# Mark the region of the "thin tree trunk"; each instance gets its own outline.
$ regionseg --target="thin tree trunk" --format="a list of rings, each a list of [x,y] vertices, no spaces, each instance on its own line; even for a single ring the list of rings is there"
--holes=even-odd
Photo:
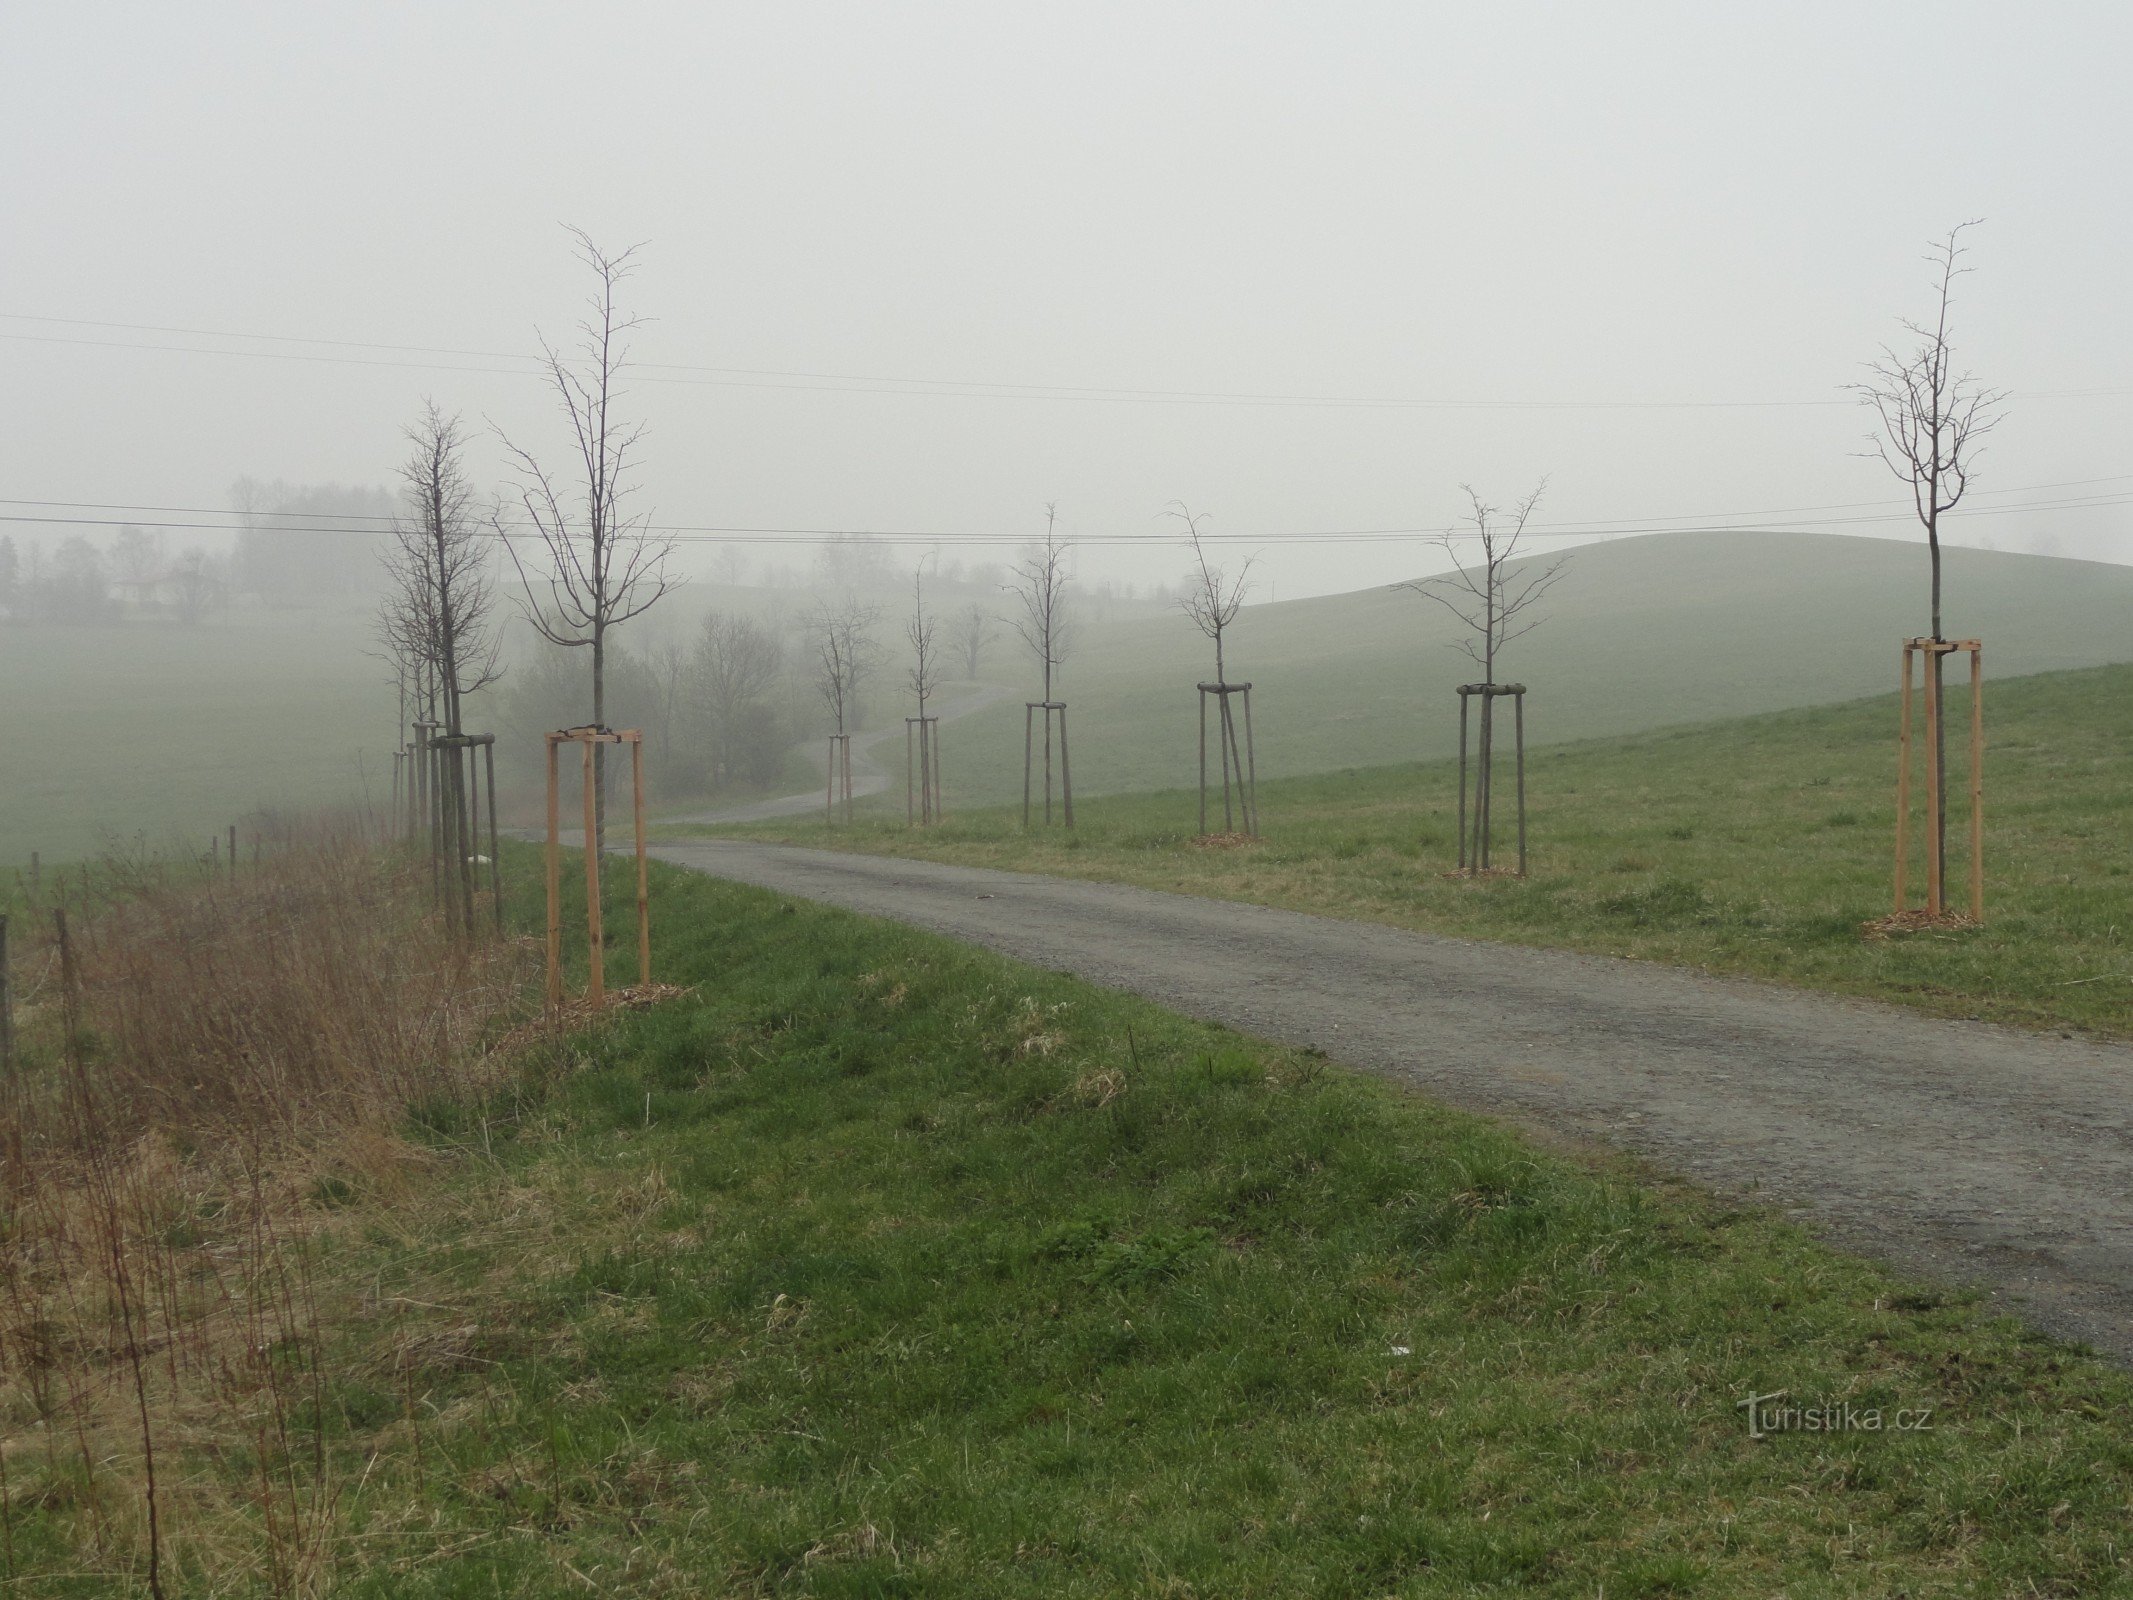
[[[595,836],[587,844],[588,848],[604,851],[605,827],[605,779],[606,745],[596,742],[593,747],[594,818]],[[593,723],[602,730],[606,727],[604,687],[604,624],[596,621],[593,628],[592,655],[593,687]]]
[[[1944,668],[1947,653],[1936,649],[1932,653],[1932,663],[1934,704],[1943,711],[1936,723],[1934,746],[1931,756],[1935,769],[1935,812],[1932,822],[1932,847],[1940,867],[1938,877],[1945,882],[1947,815],[1945,683]],[[1937,542],[1937,510],[1927,523],[1932,579],[1932,637],[1936,645],[1943,643],[1941,550]],[[1929,490],[1937,499],[1938,481],[1929,479]]]

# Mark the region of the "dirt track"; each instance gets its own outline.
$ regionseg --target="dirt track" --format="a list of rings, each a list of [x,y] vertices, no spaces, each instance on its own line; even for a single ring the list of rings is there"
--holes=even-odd
[[[1262,1036],[1321,1047],[1337,1060],[1411,1082],[1442,1100],[1554,1132],[1619,1145],[1716,1188],[1786,1205],[1839,1241],[1928,1276],[1976,1282],[2034,1324],[2133,1361],[2133,1049],[1925,1018],[1890,1008],[1619,960],[1494,946],[1226,902],[1011,873],[738,842],[702,841],[658,846],[663,860],[939,931]]]

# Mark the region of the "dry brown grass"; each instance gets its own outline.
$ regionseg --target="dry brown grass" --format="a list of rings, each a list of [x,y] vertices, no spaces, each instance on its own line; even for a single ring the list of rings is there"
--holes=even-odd
[[[19,916],[39,937],[15,942],[19,1062],[0,1088],[0,1558],[16,1579],[16,1519],[32,1512],[69,1532],[79,1569],[168,1595],[257,1588],[288,1595],[318,1592],[330,1569],[337,1485],[316,1425],[324,1387],[322,1331],[343,1288],[319,1279],[320,1245],[350,1198],[392,1199],[420,1183],[427,1158],[397,1135],[411,1103],[481,1093],[505,1068],[491,1041],[528,990],[529,963],[518,945],[457,945],[430,913],[426,881],[352,831],[321,828],[235,876],[115,860],[96,875],[98,893]],[[246,1474],[202,1468],[234,1457],[250,1461]]]

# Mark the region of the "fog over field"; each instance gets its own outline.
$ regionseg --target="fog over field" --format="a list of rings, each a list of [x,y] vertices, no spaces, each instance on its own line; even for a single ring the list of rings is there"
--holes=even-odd
[[[591,717],[587,653],[539,643],[495,529],[529,540],[528,460],[571,485],[572,433],[542,367],[543,338],[572,360],[592,281],[568,226],[628,261],[617,416],[636,438],[621,487],[680,587],[614,632],[608,721],[647,727],[660,803],[798,784],[825,719],[811,680],[813,607],[855,600],[878,650],[861,724],[904,716],[905,624],[918,568],[944,631],[972,613],[998,634],[942,681],[1029,682],[1001,583],[1056,503],[1081,639],[1066,678],[1122,731],[1107,752],[1089,729],[1088,783],[1159,783],[1169,701],[1202,669],[1175,600],[1187,559],[1171,503],[1202,513],[1216,559],[1250,571],[1237,661],[1260,676],[1271,762],[1295,770],[1432,751],[1397,697],[1441,698],[1454,668],[1441,629],[1385,586],[1442,568],[1470,486],[1506,506],[1544,482],[1528,552],[1666,534],[1681,556],[1572,562],[1522,671],[1555,737],[1883,689],[1900,635],[1925,631],[1925,550],[1906,490],[1868,450],[1871,416],[1846,387],[1935,300],[1927,246],[1970,218],[1952,312],[1959,366],[2007,397],[1946,539],[2028,562],[1950,566],[1950,630],[1986,634],[1991,669],[2133,658],[2114,569],[2133,560],[2123,172],[2133,17],[2109,5],[1903,4],[1528,6],[638,6],[612,13],[474,6],[354,14],[249,5],[40,7],[9,18],[0,123],[17,158],[0,175],[0,675],[0,861],[74,856],[116,840],[195,841],[258,806],[387,797],[404,709],[375,627],[411,428],[430,401],[459,422],[469,521],[494,587],[502,677],[467,701],[522,784],[541,728]],[[739,620],[759,629],[774,670],[729,706],[709,685]],[[1006,712],[968,727],[956,772],[1000,788],[1016,743]],[[1653,601],[1694,569],[1693,625]],[[1752,664],[1728,641],[1738,623],[1775,653]]]

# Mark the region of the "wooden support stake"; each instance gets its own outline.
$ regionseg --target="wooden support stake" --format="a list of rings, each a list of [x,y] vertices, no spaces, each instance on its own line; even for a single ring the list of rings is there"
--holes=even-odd
[[[237,836],[237,825],[233,823],[228,826],[228,865],[233,883],[237,875],[238,863]]]
[[[500,876],[500,854],[494,762],[494,739],[484,747],[485,786],[488,820],[488,850],[494,923],[497,936],[501,938],[504,932],[504,910]]]
[[[907,718],[907,828],[914,826],[917,818],[915,803],[914,786],[916,775],[913,738],[914,730],[912,720]]]
[[[1031,825],[1031,781],[1034,756],[1034,703],[1026,703],[1025,726],[1025,753],[1024,784],[1022,808],[1022,824],[1026,831]]]
[[[827,826],[835,823],[835,790],[837,771],[837,736],[831,735],[828,742],[826,758],[825,819]]]
[[[1070,829],[1074,827],[1073,805],[1070,762],[1068,750],[1067,707],[1063,702],[1058,705],[1064,822],[1065,826]]]
[[[595,807],[597,792],[594,740],[583,741],[583,848],[586,882],[589,972],[587,999],[594,1008],[604,1004],[604,953],[599,852],[597,847]]]
[[[1930,916],[1938,918],[1944,910],[1944,836],[1940,826],[1941,774],[1938,759],[1941,708],[1940,704],[1938,654],[1929,649],[1926,655],[1924,680],[1928,891],[1927,909]]]
[[[1458,842],[1458,870],[1463,873],[1468,869],[1468,858],[1466,834],[1468,772],[1469,716],[1470,697],[1462,687],[1459,693],[1460,719],[1459,748]]]
[[[1248,787],[1246,806],[1247,831],[1255,838],[1259,836],[1259,815],[1256,808],[1256,761],[1251,708],[1251,687],[1248,683],[1243,690],[1245,729],[1245,747]]]
[[[1207,718],[1207,693],[1203,688],[1199,696],[1199,834],[1204,838],[1207,833],[1207,785],[1205,769]]]
[[[1907,907],[1911,766],[1911,744],[1914,646],[1907,641],[1902,648],[1896,831],[1894,883],[1894,911],[1900,915]]]
[[[1523,690],[1514,695],[1514,709],[1516,756],[1516,790],[1518,846],[1518,873],[1521,878],[1527,876],[1527,837],[1523,721]]]
[[[1971,645],[1971,840],[1970,863],[1971,917],[1981,924],[1983,920],[1983,884],[1982,765],[1983,745],[1982,722],[1982,652],[1980,646]]]
[[[558,739],[551,735],[547,740],[547,803],[546,880],[547,942],[547,998],[551,1013],[559,1012],[562,1000],[561,951],[559,794]]]
[[[643,987],[651,984],[648,895],[648,872],[646,851],[642,748],[642,738],[631,739],[632,772],[634,803],[638,941],[639,945],[639,982]]]

